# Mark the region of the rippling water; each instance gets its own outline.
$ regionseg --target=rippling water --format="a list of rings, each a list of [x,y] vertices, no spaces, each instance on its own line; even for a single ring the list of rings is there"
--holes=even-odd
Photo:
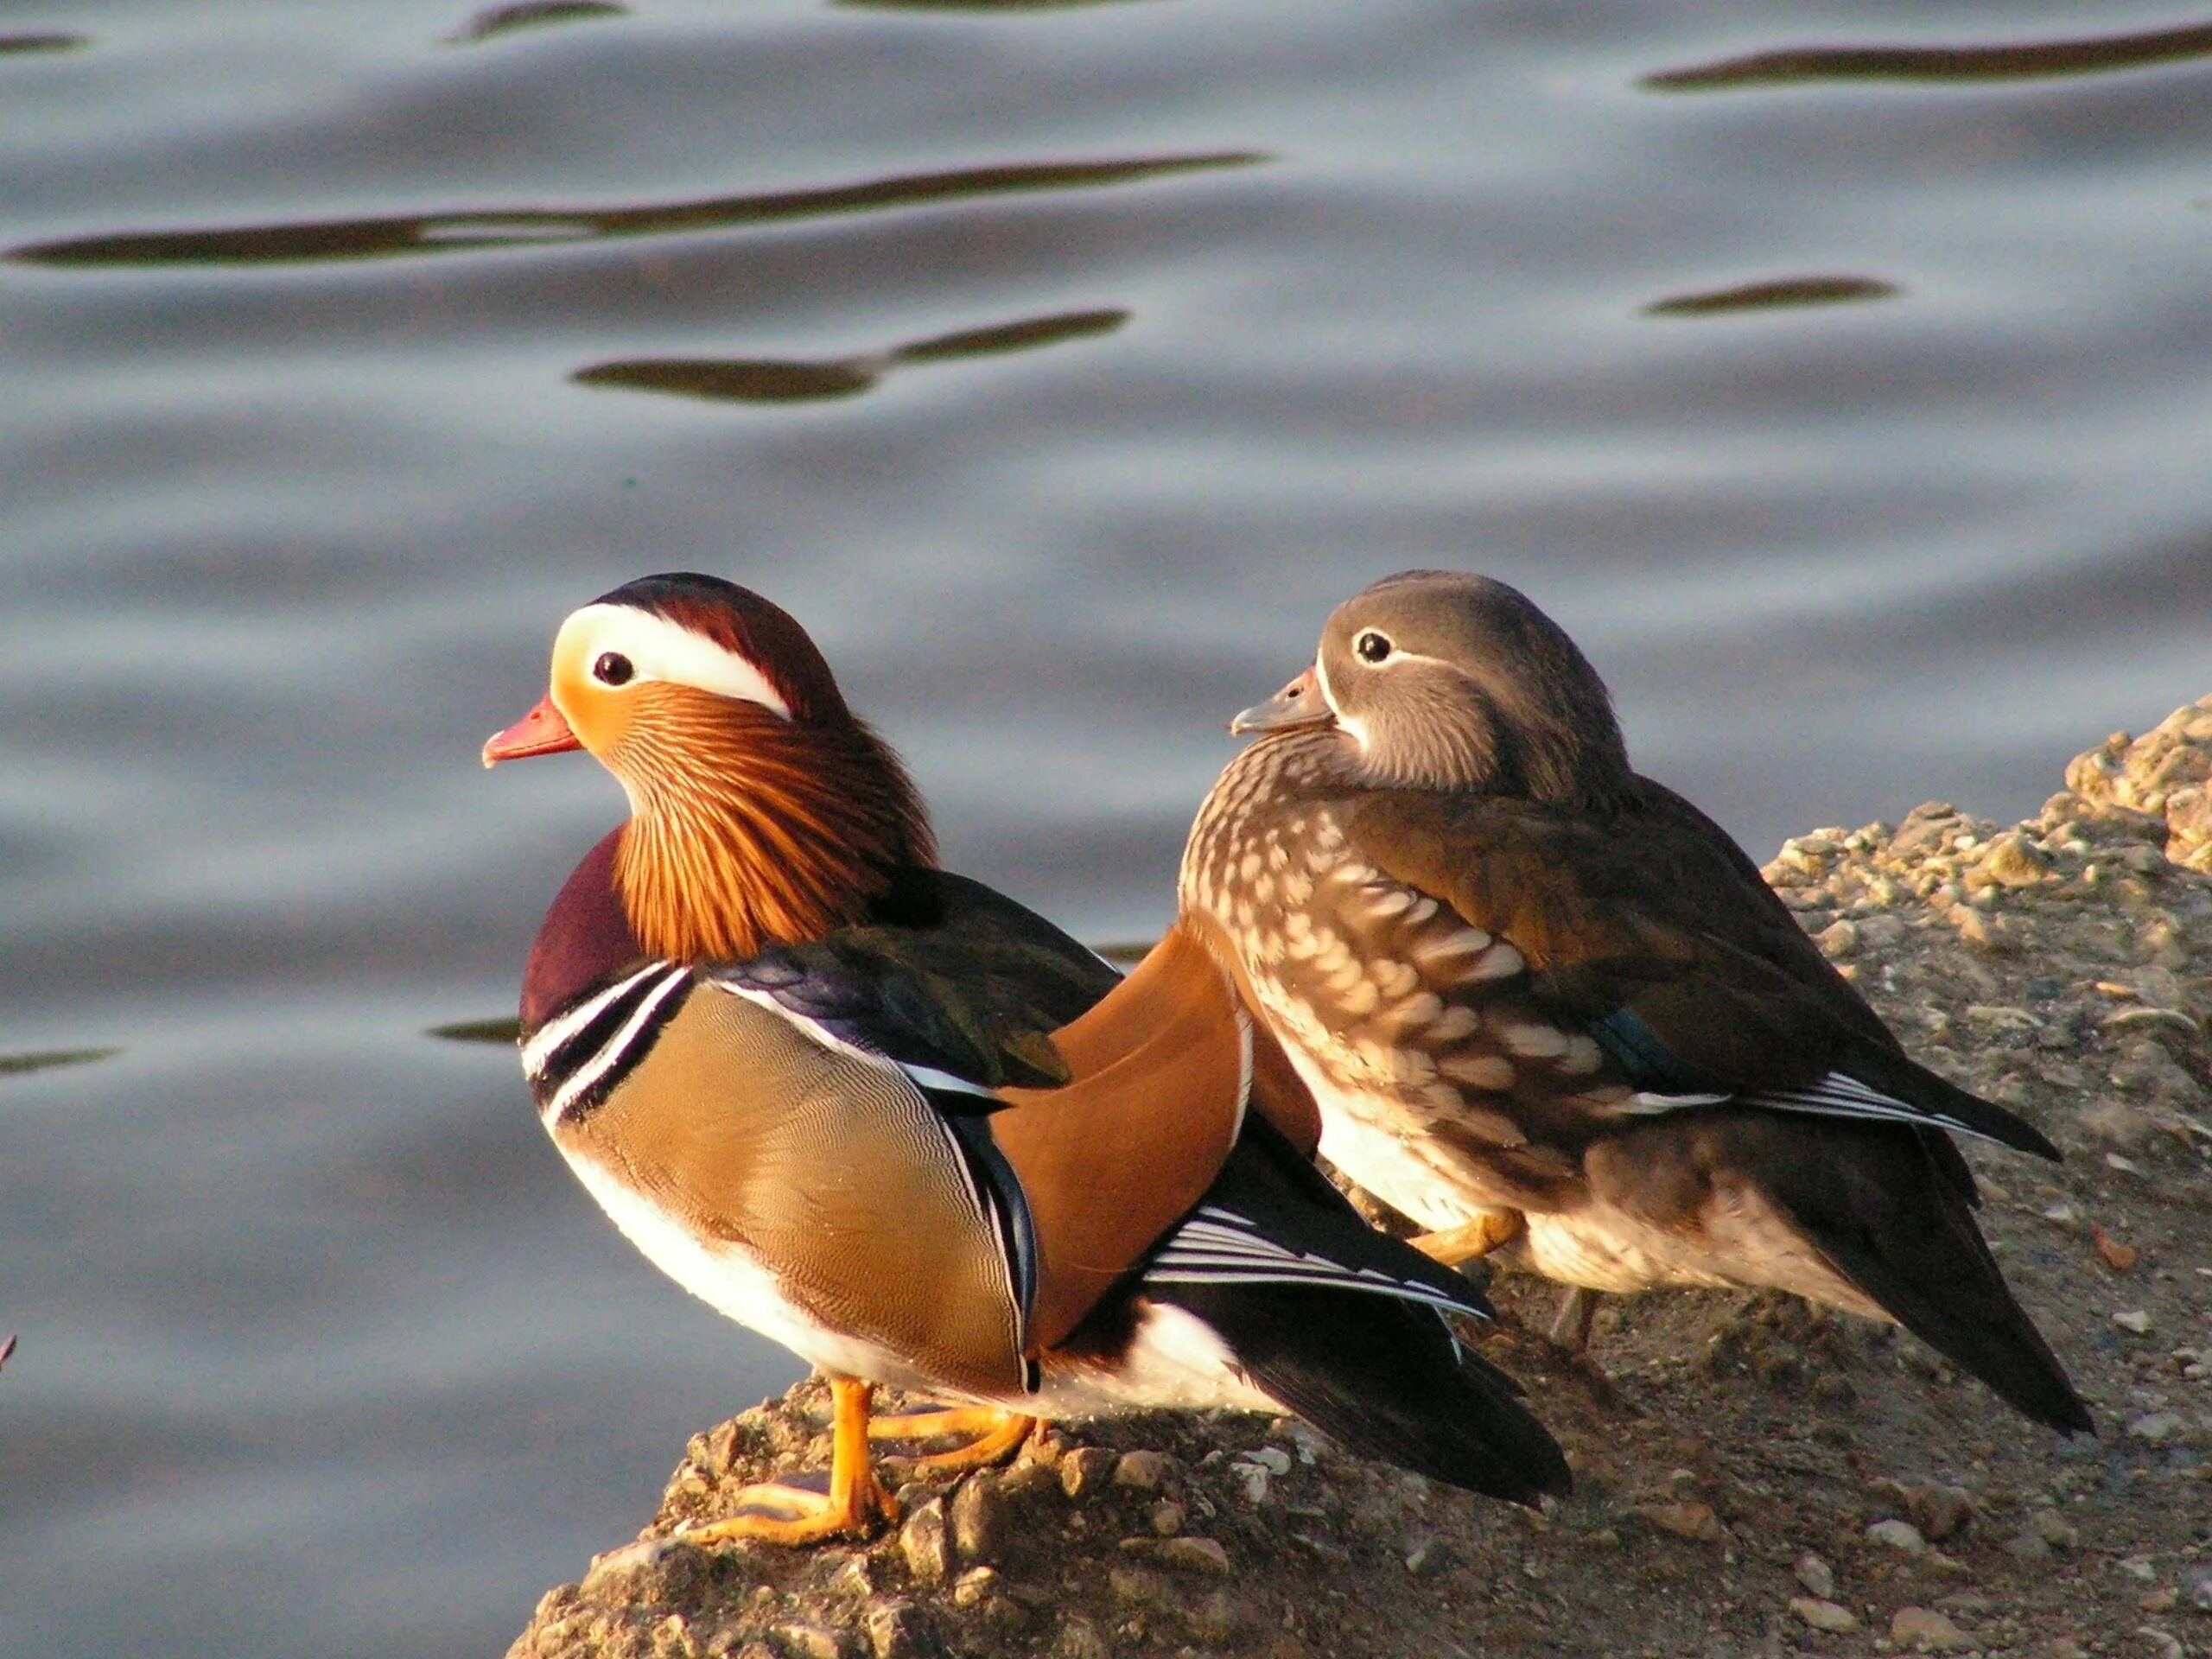
[[[0,1646],[28,1654],[485,1652],[518,1629],[536,1594],[636,1526],[687,1433],[789,1380],[797,1366],[688,1301],[630,1254],[541,1144],[509,1052],[429,1033],[505,1014],[541,906],[620,798],[584,761],[480,773],[475,747],[537,696],[557,618],[630,575],[692,566],[746,580],[798,613],[931,791],[950,859],[1103,939],[1160,925],[1186,817],[1228,752],[1220,721],[1297,670],[1328,607],[1374,576],[1414,564],[1481,568],[1521,583],[1573,630],[1614,684],[1642,764],[1707,803],[1762,856],[1792,829],[1896,815],[1932,794],[2000,817],[2031,810],[2071,752],[2206,691],[2212,589],[2212,30],[2183,5],[1363,3],[540,5],[484,12],[373,0],[296,7],[27,0],[0,16],[0,1332],[22,1338],[0,1376]]]

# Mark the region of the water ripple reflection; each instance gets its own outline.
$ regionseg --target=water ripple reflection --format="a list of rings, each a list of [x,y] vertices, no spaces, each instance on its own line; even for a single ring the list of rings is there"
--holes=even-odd
[[[1656,316],[1689,316],[1859,302],[1893,297],[1901,292],[1896,285],[1874,278],[1839,276],[1777,279],[1674,296],[1651,302],[1643,308],[1644,315]]]
[[[10,251],[10,260],[48,267],[103,267],[323,263],[454,252],[527,243],[536,245],[700,232],[1015,194],[1106,188],[1200,171],[1252,165],[1268,158],[1247,150],[1077,162],[1017,164],[886,177],[847,186],[711,198],[599,212],[496,210],[290,223],[213,230],[113,233],[33,244]]]
[[[902,365],[984,357],[1110,334],[1128,320],[1128,311],[1106,308],[1052,315],[923,339],[880,352],[842,359],[810,360],[688,359],[614,359],[579,370],[569,378],[577,384],[661,393],[715,401],[766,404],[823,400],[855,395],[876,385],[886,373]]]
[[[2212,56],[2212,25],[2199,24],[2125,35],[2022,44],[1955,47],[1861,47],[1788,48],[1749,54],[1645,76],[1639,84],[1653,90],[1707,90],[1808,82],[1870,80],[1943,83],[2021,80],[2110,73]]]

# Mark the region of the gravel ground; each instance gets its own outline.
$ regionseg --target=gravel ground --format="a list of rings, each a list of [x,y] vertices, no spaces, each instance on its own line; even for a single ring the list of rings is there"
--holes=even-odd
[[[700,1550],[672,1535],[686,1521],[715,1516],[736,1484],[827,1462],[826,1391],[812,1382],[694,1439],[645,1531],[546,1597],[510,1655],[800,1659],[1233,1655],[1338,1657],[1965,1653],[2157,1659],[2212,1651],[2212,696],[2133,743],[2123,734],[2075,760],[2040,816],[2010,829],[1931,804],[1894,826],[1819,830],[1786,843],[1767,876],[1920,1058],[2037,1123],[2068,1154],[2062,1166],[1975,1144],[1967,1151],[1986,1185],[1984,1223],[2009,1277],[2099,1414],[2100,1435],[2066,1442],[2023,1421],[1910,1337],[1777,1296],[1675,1293],[1605,1304],[1587,1361],[1568,1359],[1541,1338],[1558,1292],[1510,1276],[1492,1286],[1502,1319],[1483,1351],[1520,1377],[1578,1470],[1574,1497],[1537,1516],[1342,1456],[1291,1419],[1142,1416],[1057,1430],[1005,1470],[906,1489],[903,1529],[866,1548]]]

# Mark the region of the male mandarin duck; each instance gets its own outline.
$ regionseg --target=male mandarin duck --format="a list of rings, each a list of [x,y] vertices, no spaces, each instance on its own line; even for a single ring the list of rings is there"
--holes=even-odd
[[[1230,1407],[1300,1413],[1350,1446],[1458,1485],[1527,1503],[1568,1484],[1563,1456],[1503,1375],[1461,1352],[1443,1315],[1486,1312],[1459,1276],[1369,1228],[1310,1164],[1313,1109],[1278,1056],[1255,1053],[1252,1027],[1208,953],[1175,931],[1127,980],[1048,922],[983,886],[938,868],[923,803],[893,753],[852,714],[801,626],[760,596],[716,578],[684,573],[636,580],[569,616],[557,632],[548,696],[484,749],[486,764],[584,748],[622,783],[632,816],[585,857],[553,905],[530,957],[522,1000],[522,1061],[551,1138],[591,1193],[652,1262],[719,1310],[791,1349],[830,1376],[836,1414],[829,1495],[780,1485],[749,1489],[737,1515],[690,1535],[797,1542],[867,1533],[894,1513],[872,1471],[869,1435],[986,1431],[938,1465],[967,1467],[1011,1453],[1034,1419],[1134,1407]],[[960,1399],[964,1408],[869,1422],[870,1392],[879,1382]]]
[[[1605,687],[1567,634],[1513,588],[1469,575],[1414,571],[1376,583],[1329,617],[1313,665],[1272,700],[1237,715],[1230,730],[1259,737],[1225,769],[1196,818],[1180,873],[1181,925],[1216,951],[1319,1102],[1326,1158],[1431,1235],[1418,1243],[1442,1261],[1486,1253],[1575,1287],[1554,1334],[1585,1344],[1595,1293],[1675,1286],[1773,1287],[1910,1329],[2031,1417],[2069,1432],[2092,1427],[2087,1407],[2005,1282],[1972,1217],[1979,1195],[1953,1131],[2056,1158],[2034,1128],[1921,1067],[1808,939],[1743,851],[1695,806],[1631,769]]]

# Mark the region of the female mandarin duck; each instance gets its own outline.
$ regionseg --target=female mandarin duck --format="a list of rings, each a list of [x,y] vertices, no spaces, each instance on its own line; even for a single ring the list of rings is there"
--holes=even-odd
[[[893,1514],[872,1472],[868,1435],[990,1429],[939,1466],[967,1466],[1011,1452],[1033,1418],[1144,1405],[1295,1410],[1350,1446],[1456,1484],[1525,1502],[1567,1484],[1563,1458],[1500,1373],[1462,1357],[1441,1314],[1483,1312],[1458,1276],[1370,1230],[1309,1165],[1313,1108],[1289,1073],[1255,1062],[1250,1026],[1211,958],[1176,932],[1127,980],[1044,920],[986,887],[937,868],[925,809],[897,758],[850,713],[812,641],[790,616],[751,592],[709,576],[675,574],[635,581],[568,617],[556,637],[548,697],[485,747],[486,764],[583,747],[623,784],[632,817],[587,856],[553,905],[529,959],[522,1001],[523,1064],[553,1140],[589,1191],[651,1260],[721,1311],[789,1347],[830,1375],[836,1411],[829,1496],[779,1485],[750,1489],[737,1515],[691,1536],[800,1541],[868,1532]],[[868,1422],[873,1383],[924,1388],[970,1402],[970,1408]],[[1308,1141],[1301,1152],[1266,1121],[1270,1112]]]
[[[1180,875],[1183,923],[1220,956],[1319,1103],[1326,1157],[1431,1234],[1421,1245],[1444,1261],[1486,1253],[1576,1287],[1554,1334],[1586,1342],[1593,1293],[1675,1286],[1773,1287],[1909,1328],[2030,1416],[2069,1432],[2091,1427],[2087,1408],[2005,1285],[1973,1219],[1975,1183],[1948,1132],[1965,1132],[2055,1159],[2052,1146],[2028,1124],[1921,1068],[1818,950],[1726,832],[1683,799],[1631,770],[1605,686],[1565,633],[1514,588],[1467,575],[1416,571],[1380,582],[1334,612],[1308,671],[1230,728],[1261,738],[1229,766],[1197,816]]]

